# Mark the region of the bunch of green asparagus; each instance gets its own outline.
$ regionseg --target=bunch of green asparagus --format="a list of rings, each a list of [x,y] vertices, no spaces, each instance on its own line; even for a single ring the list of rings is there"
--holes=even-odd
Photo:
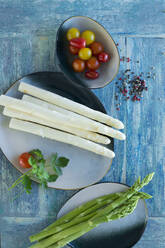
[[[141,189],[151,181],[154,173],[147,175],[141,182],[140,178],[135,182],[133,186],[128,189],[127,191],[118,193],[110,194],[102,196],[83,204],[60,218],[53,223],[49,226],[40,232],[34,235],[30,236],[30,242],[39,241],[30,247],[32,248],[60,248],[64,246],[68,243],[78,238],[97,226],[102,223],[122,218],[132,213],[136,207],[139,199],[148,199],[152,197],[149,194],[141,192],[137,192]]]

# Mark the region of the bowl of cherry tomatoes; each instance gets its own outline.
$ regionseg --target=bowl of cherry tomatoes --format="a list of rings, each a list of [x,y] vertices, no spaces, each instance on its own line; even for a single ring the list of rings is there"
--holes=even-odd
[[[56,52],[58,64],[61,70],[68,79],[82,86],[90,88],[100,88],[105,86],[113,80],[117,74],[119,69],[120,59],[119,55],[118,50],[110,34],[98,23],[92,19],[84,16],[74,16],[64,21],[60,26],[57,33],[56,48]]]

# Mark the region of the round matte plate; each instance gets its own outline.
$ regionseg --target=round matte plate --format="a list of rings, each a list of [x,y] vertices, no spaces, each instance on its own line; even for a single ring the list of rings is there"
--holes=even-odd
[[[9,118],[2,115],[0,115],[0,147],[7,158],[17,169],[21,170],[18,164],[18,157],[21,153],[35,149],[39,149],[47,156],[53,153],[57,152],[60,156],[64,156],[70,159],[70,161],[67,167],[63,169],[63,175],[59,177],[57,181],[52,183],[49,183],[48,186],[53,188],[68,189],[77,189],[85,187],[95,183],[101,180],[110,168],[111,161],[107,158],[88,151],[77,148],[74,146],[59,142],[54,141],[20,131],[13,130],[8,128],[9,124]],[[51,91],[85,105],[91,108],[104,112],[106,111],[103,106],[94,94],[88,89],[80,87],[66,79],[61,73],[47,72],[42,72],[40,73],[36,73],[26,76],[12,85],[9,89],[6,94],[13,97],[18,98],[22,98],[22,93],[18,92],[18,88],[20,81],[25,82],[47,90]],[[113,139],[111,143],[108,147],[113,151]]]
[[[99,225],[98,227],[92,230],[71,243],[70,245],[75,248],[109,248],[107,247],[127,248],[132,247],[139,240],[143,233],[147,222],[147,210],[145,202],[143,200],[139,200],[138,204],[136,208],[133,213],[124,218],[110,222]],[[60,211],[58,215],[58,218],[84,203],[100,196],[112,193],[125,191],[129,187],[123,184],[115,183],[101,183],[89,187],[84,189],[80,191],[76,194],[69,200],[66,203]]]

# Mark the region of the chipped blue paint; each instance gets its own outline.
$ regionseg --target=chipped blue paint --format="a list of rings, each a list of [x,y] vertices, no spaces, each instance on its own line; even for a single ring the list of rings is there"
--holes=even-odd
[[[135,247],[140,248],[165,248],[165,242],[165,163],[165,99],[164,73],[165,63],[165,33],[164,29],[165,19],[165,0],[154,1],[146,0],[97,0],[97,5],[95,0],[16,0],[0,0],[0,7],[0,93],[4,92],[15,80],[26,74],[38,71],[57,71],[55,49],[56,33],[61,22],[70,16],[77,15],[86,15],[95,19],[105,26],[119,44],[121,55],[132,58],[132,63],[121,63],[120,71],[130,68],[136,72],[149,72],[151,66],[155,66],[156,79],[148,82],[149,89],[141,103],[123,102],[120,112],[115,110],[114,95],[116,90],[114,82],[104,88],[94,91],[103,103],[109,113],[123,121],[126,127],[125,131],[127,136],[127,142],[115,141],[115,149],[116,157],[109,172],[102,181],[122,182],[131,185],[139,175],[143,176],[149,172],[153,171],[157,172],[152,183],[145,188],[146,192],[150,193],[155,197],[147,202],[150,217],[146,230],[142,238]],[[14,169],[0,151],[0,214],[1,248],[25,248],[29,246],[28,235],[40,229],[55,219],[57,213],[62,206],[75,192],[50,189],[43,191],[33,182],[33,194],[29,196],[24,194],[13,203],[13,198],[20,192],[16,189],[11,195],[7,190],[9,185],[19,176],[19,172]],[[135,62],[139,60],[139,65]]]

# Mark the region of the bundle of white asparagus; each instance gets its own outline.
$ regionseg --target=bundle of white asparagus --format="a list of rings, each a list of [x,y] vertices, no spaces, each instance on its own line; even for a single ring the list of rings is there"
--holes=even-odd
[[[0,105],[5,106],[3,113],[5,115],[11,117],[9,127],[18,130],[30,133],[44,137],[73,145],[110,158],[112,159],[115,155],[113,151],[97,143],[100,143],[106,145],[110,143],[110,139],[107,137],[112,137],[117,139],[124,140],[125,134],[115,129],[121,129],[125,127],[122,122],[98,111],[96,111],[85,106],[51,92],[39,88],[25,83],[21,82],[18,90],[29,95],[23,95],[23,99],[17,99],[4,95],[0,95]]]

